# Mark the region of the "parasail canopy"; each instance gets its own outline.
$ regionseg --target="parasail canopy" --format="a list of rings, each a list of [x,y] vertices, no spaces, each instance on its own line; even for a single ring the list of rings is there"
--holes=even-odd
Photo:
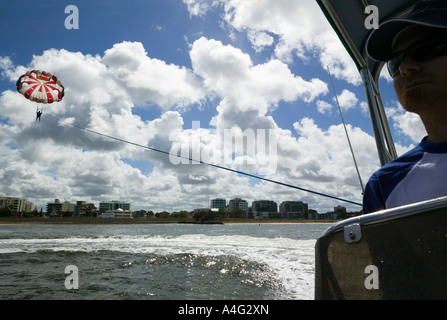
[[[35,102],[42,103],[46,104],[61,101],[64,95],[64,87],[58,78],[49,72],[37,70],[32,70],[20,76],[17,82],[17,91],[24,95],[28,99]]]

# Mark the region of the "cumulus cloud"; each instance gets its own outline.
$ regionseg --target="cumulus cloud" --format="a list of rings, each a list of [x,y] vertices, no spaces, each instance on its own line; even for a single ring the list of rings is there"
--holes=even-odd
[[[230,27],[242,32],[246,32],[249,40],[253,45],[254,49],[258,51],[268,47],[272,47],[277,58],[287,63],[291,62],[295,55],[306,61],[315,55],[318,55],[322,68],[329,66],[334,76],[347,81],[356,85],[360,85],[361,81],[357,70],[349,55],[343,47],[315,1],[275,0],[223,0],[208,2],[206,6],[203,0],[184,0],[187,5],[191,15],[202,15],[213,6],[224,6],[224,19]],[[275,42],[273,35],[279,39]]]
[[[212,5],[212,1],[208,0],[183,0],[183,2],[187,5],[188,11],[189,11],[191,16],[192,15],[203,16]]]
[[[339,196],[343,195],[347,199],[360,199],[361,187],[359,180],[357,176],[353,159],[348,143],[345,131],[342,125],[333,125],[326,131],[318,127],[312,119],[305,118],[294,124],[294,128],[300,135],[297,142],[301,155],[295,155],[295,161],[294,166],[296,166],[295,177],[298,181],[307,181],[314,190],[330,190],[337,194],[338,190],[343,190]],[[374,138],[364,132],[359,128],[355,128],[347,124],[347,129],[353,149],[354,155],[359,166],[360,173],[363,183],[365,183],[374,170],[378,169],[376,161],[371,155],[377,153],[375,145]]]
[[[319,100],[316,103],[317,109],[319,113],[324,114],[330,114],[332,111],[333,106],[329,103],[325,101]]]
[[[321,95],[325,95],[328,91],[327,84],[318,79],[306,80],[299,76],[293,75],[288,66],[279,60],[274,59],[262,64],[254,65],[250,57],[239,49],[228,45],[224,45],[219,41],[203,37],[194,42],[190,54],[194,72],[203,79],[204,84],[208,90],[222,99],[217,109],[219,113],[211,123],[219,129],[230,128],[235,125],[239,126],[242,130],[249,128],[271,128],[276,126],[271,118],[266,117],[267,112],[273,110],[280,101],[290,102],[299,99],[309,102]]]
[[[26,196],[32,198],[42,195],[61,194],[68,198],[85,196],[106,198],[121,195],[127,189],[129,196],[143,193],[139,189],[153,184],[149,176],[142,175],[140,171],[126,163],[127,159],[159,162],[168,169],[171,165],[166,156],[108,138],[104,135],[163,150],[170,150],[169,132],[182,127],[183,121],[179,113],[173,110],[199,105],[206,96],[200,83],[191,70],[148,57],[141,43],[123,42],[115,45],[101,56],[53,49],[46,50],[40,55],[35,55],[27,68],[46,70],[56,74],[66,87],[65,98],[60,102],[45,106],[41,124],[34,121],[37,104],[27,100],[19,92],[8,90],[1,93],[0,100],[2,107],[1,117],[7,122],[1,126],[10,134],[3,137],[3,146],[13,154],[2,153],[4,169],[2,174],[6,182],[9,177],[27,177],[22,180],[15,178],[3,187],[2,193]],[[13,82],[26,71],[25,66],[14,66],[9,58],[1,58],[2,74]],[[155,105],[163,110],[161,117],[153,120],[143,120],[132,111],[143,107]],[[24,188],[25,182],[39,187]],[[103,134],[97,136],[88,130]]]
[[[342,92],[337,98],[341,108],[345,110],[348,110],[353,108],[358,105],[358,100],[354,93],[346,89],[342,91]]]
[[[141,43],[139,42],[124,42],[119,44],[115,44],[111,49],[106,50],[102,61],[108,69],[109,75],[114,78],[115,82],[121,84],[137,105],[142,105],[149,103],[159,106],[166,110],[175,107],[184,107],[193,104],[200,103],[204,98],[204,93],[199,83],[190,70],[174,65],[168,65],[163,61],[148,57]]]
[[[395,107],[390,107],[386,109],[388,117],[393,121],[393,126],[396,130],[410,139],[412,143],[419,143],[427,134],[424,126],[419,116],[414,113],[406,112],[399,102],[395,102]]]
[[[249,30],[247,35],[254,48],[256,52],[261,52],[265,47],[269,47],[270,46],[274,43],[274,39],[272,36],[265,32],[254,30]]]
[[[13,70],[13,63],[9,57],[0,57],[0,70],[2,70],[1,75],[4,77],[8,77],[8,75],[11,71],[12,68]]]

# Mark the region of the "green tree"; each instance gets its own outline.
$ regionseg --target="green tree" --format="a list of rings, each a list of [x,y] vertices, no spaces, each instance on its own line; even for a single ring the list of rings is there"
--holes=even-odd
[[[180,218],[184,219],[188,218],[189,214],[188,211],[184,210],[177,212],[170,213],[172,214],[170,216],[174,218]]]
[[[83,204],[85,214],[91,218],[92,218],[93,214],[96,213],[97,208],[95,206],[93,203],[88,203],[90,204]]]
[[[203,210],[205,211],[200,211],[194,214],[194,220],[200,222],[205,222],[214,221],[219,219],[219,213],[211,210]]]
[[[245,213],[244,210],[240,209],[236,209],[238,210],[231,211],[229,214],[229,217],[234,218],[244,218]]]
[[[11,217],[12,211],[7,207],[3,207],[5,208],[0,208],[0,217]]]
[[[165,211],[161,212],[158,212],[154,215],[158,218],[168,218],[170,217],[170,213]]]

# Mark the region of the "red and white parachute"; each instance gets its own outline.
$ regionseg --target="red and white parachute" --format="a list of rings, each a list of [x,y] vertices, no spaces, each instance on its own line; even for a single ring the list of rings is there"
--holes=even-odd
[[[64,93],[64,87],[60,81],[57,77],[48,72],[37,70],[32,70],[24,74],[18,79],[17,83],[17,91],[24,95],[28,99],[35,102],[41,103],[48,104],[62,100]]]

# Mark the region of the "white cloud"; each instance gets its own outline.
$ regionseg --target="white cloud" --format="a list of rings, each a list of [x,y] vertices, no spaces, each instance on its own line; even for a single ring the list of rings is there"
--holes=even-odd
[[[37,104],[27,100],[16,91],[7,90],[1,93],[0,100],[2,107],[1,117],[7,121],[2,131],[10,133],[2,138],[2,176],[6,179],[13,177],[8,184],[3,185],[0,193],[39,199],[43,202],[52,201],[49,197],[59,197],[74,201],[78,198],[87,197],[99,199],[122,197],[141,204],[142,200],[137,200],[135,195],[143,196],[153,185],[160,189],[150,191],[162,200],[166,195],[162,190],[172,186],[172,197],[177,199],[180,188],[176,177],[165,171],[173,168],[165,155],[140,148],[79,129],[81,127],[145,146],[170,151],[169,132],[182,127],[183,120],[178,112],[168,110],[199,105],[205,97],[205,92],[191,70],[150,58],[140,43],[123,42],[115,45],[101,56],[85,55],[79,52],[52,49],[44,51],[42,55],[35,55],[27,68],[51,71],[60,78],[67,90],[61,102],[45,106],[42,122],[35,122],[35,109]],[[160,118],[146,122],[132,112],[137,104],[140,108],[146,105],[157,105],[164,111]],[[8,58],[1,58],[3,74],[13,82],[26,70],[24,66],[13,66]],[[127,159],[146,161],[162,164],[146,176],[138,169],[126,164]],[[154,174],[166,176],[161,187],[152,180]]]
[[[274,51],[277,58],[287,63],[291,62],[295,55],[304,60],[308,60],[316,54],[319,58],[322,68],[329,66],[334,76],[347,81],[356,85],[360,85],[361,81],[357,70],[349,55],[343,47],[315,1],[277,0],[224,0],[209,2],[206,6],[203,0],[184,0],[187,4],[191,15],[204,15],[209,8],[213,6],[223,5],[225,10],[224,19],[231,27],[242,32],[247,32],[248,37],[256,51],[274,45]],[[273,42],[272,33],[278,37],[277,41]]]
[[[341,108],[345,110],[348,110],[353,108],[357,105],[358,101],[358,100],[354,93],[346,89],[345,88],[342,92],[337,98]]]
[[[305,118],[294,124],[298,138],[294,137],[290,131],[277,128],[276,163],[275,171],[267,175],[266,178],[298,187],[356,202],[361,202],[361,189],[344,129],[342,125],[331,126],[327,131],[318,127],[312,119]],[[351,210],[360,210],[359,206],[340,201],[288,187],[265,181],[256,181],[256,187],[250,186],[248,178],[214,168],[206,169],[197,164],[180,165],[175,175],[179,176],[180,170],[185,170],[184,180],[179,180],[183,191],[204,196],[214,197],[218,194],[223,197],[232,198],[236,196],[241,196],[249,201],[264,199],[273,199],[278,202],[294,199],[310,203],[312,207],[322,210],[331,210],[335,204],[345,205]],[[374,138],[361,130],[348,125],[347,128],[360,169],[363,184],[378,167],[377,157],[371,157],[376,151]],[[216,146],[217,133],[206,129],[196,130],[188,129],[178,133],[175,150],[180,150],[182,145],[186,146],[185,150],[195,149],[190,145],[195,142],[194,147],[203,151]],[[233,163],[227,164],[217,163],[234,169],[256,174],[259,167],[252,172],[249,166],[237,165]],[[219,158],[224,151],[223,149],[213,149]]]
[[[210,92],[222,98],[221,102],[217,109],[219,113],[212,123],[220,130],[237,125],[243,130],[247,128],[270,128],[275,126],[271,119],[266,116],[267,112],[273,110],[281,100],[289,102],[299,99],[309,102],[328,92],[327,84],[318,79],[307,81],[300,77],[293,75],[287,65],[278,60],[271,60],[265,64],[253,65],[250,56],[240,50],[229,45],[224,45],[218,41],[202,37],[194,42],[190,55],[194,72],[202,78],[204,84]]]
[[[361,190],[360,183],[357,176],[354,163],[343,125],[334,125],[330,127],[325,131],[318,127],[312,119],[306,118],[294,124],[294,128],[301,135],[297,142],[297,150],[300,150],[301,155],[295,154],[294,156],[296,169],[294,176],[298,181],[305,181],[309,184],[309,188],[315,190],[321,190],[346,199],[361,201]],[[355,157],[358,164],[363,183],[365,184],[372,173],[378,168],[377,161],[377,157],[371,157],[372,154],[377,154],[374,138],[370,136],[359,128],[354,128],[350,125],[347,125],[347,129]]]
[[[419,143],[427,134],[426,130],[423,123],[418,115],[414,113],[406,112],[400,104],[399,102],[395,102],[397,107],[391,107],[386,109],[388,117],[392,120],[394,128],[400,133],[410,138],[413,143]]]
[[[254,30],[249,30],[247,36],[250,41],[255,49],[256,52],[260,52],[265,49],[264,48],[272,45],[274,41],[274,39],[272,36],[265,32]]]
[[[0,57],[0,70],[2,70],[1,76],[7,77],[7,74],[10,73],[12,68],[13,68],[13,64],[10,58],[8,57]]]
[[[318,112],[322,114],[330,114],[332,111],[333,106],[329,103],[325,101],[319,100],[316,103]]]
[[[124,42],[119,44],[115,44],[112,49],[106,50],[102,61],[107,67],[110,77],[114,78],[116,82],[124,86],[135,103],[142,106],[146,103],[152,103],[162,107],[164,109],[169,109],[173,107],[183,107],[200,102],[204,97],[204,93],[201,88],[199,83],[190,70],[185,68],[167,64],[163,61],[157,59],[149,58],[141,43],[137,42]]]
[[[206,14],[207,10],[209,9],[212,4],[212,1],[208,0],[183,0],[183,1],[187,6],[188,10],[190,13],[190,15],[202,16]]]

